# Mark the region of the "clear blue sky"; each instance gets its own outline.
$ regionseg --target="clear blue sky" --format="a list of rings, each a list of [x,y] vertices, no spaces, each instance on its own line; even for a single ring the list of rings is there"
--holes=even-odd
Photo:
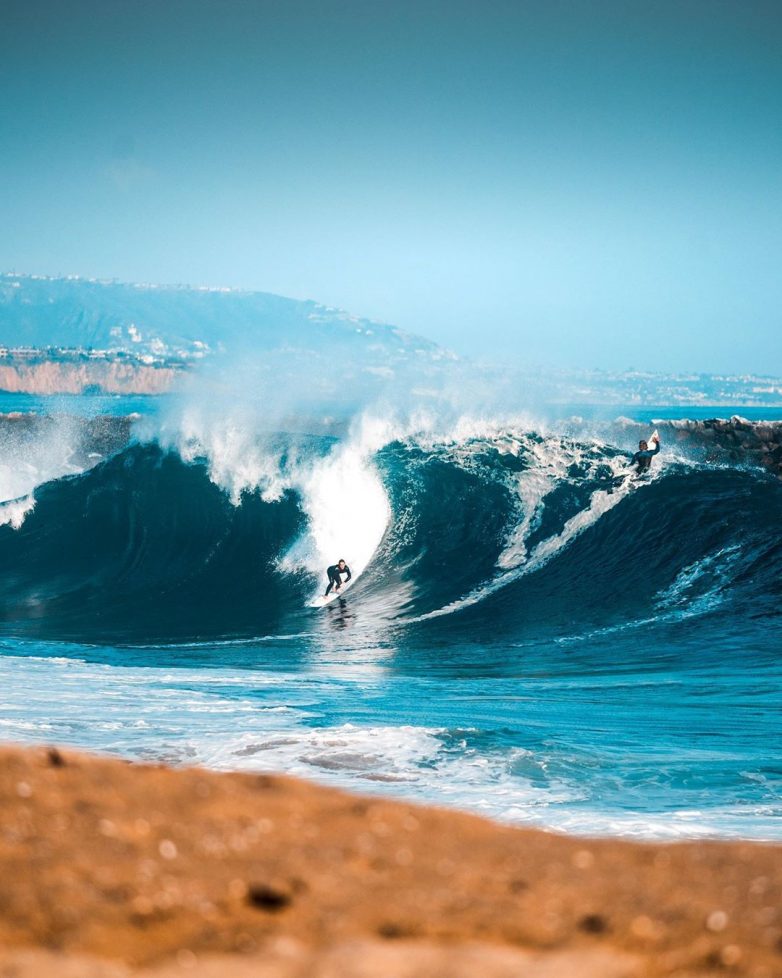
[[[149,281],[240,286],[319,300],[420,332],[463,353],[519,362],[618,368],[645,362],[667,369],[782,371],[782,8],[777,1],[498,2],[230,0],[0,0],[0,269]]]

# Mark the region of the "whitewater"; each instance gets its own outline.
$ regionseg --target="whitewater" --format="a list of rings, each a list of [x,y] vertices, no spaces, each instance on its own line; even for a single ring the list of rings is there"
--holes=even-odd
[[[649,479],[635,480],[626,465],[632,442],[596,425],[559,426],[530,417],[447,417],[366,408],[334,430],[293,430],[243,404],[222,412],[188,399],[129,414],[127,403],[102,404],[99,430],[84,398],[80,410],[51,408],[47,424],[21,429],[6,417],[0,425],[0,603],[0,738],[25,743],[55,742],[141,759],[226,769],[285,771],[357,790],[456,806],[504,820],[580,833],[665,838],[710,836],[782,839],[782,758],[778,724],[782,693],[780,582],[782,578],[782,483],[754,467],[708,463],[665,443]],[[345,557],[356,576],[348,596],[324,609],[311,606],[325,586],[325,567]]]

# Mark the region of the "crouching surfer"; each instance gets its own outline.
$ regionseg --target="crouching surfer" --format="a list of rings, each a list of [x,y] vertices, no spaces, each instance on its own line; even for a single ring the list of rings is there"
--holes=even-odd
[[[639,450],[633,455],[629,465],[636,465],[636,472],[639,476],[645,474],[650,470],[652,458],[660,452],[660,439],[656,432],[652,435],[651,440],[656,446],[651,450],[646,440],[639,441]]]
[[[337,591],[339,591],[343,583],[341,575],[346,573],[347,577],[344,583],[350,582],[352,575],[350,569],[344,559],[340,559],[336,564],[327,568],[328,582],[329,582],[324,596],[328,596],[333,588]]]

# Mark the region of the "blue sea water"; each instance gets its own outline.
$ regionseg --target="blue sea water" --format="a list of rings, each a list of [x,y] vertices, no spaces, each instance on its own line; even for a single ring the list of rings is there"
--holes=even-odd
[[[156,404],[147,401],[131,443],[77,466],[62,449],[74,426],[36,436],[23,455],[13,439],[0,452],[0,476],[10,480],[0,526],[0,738],[23,743],[57,742],[136,758],[230,769],[283,771],[358,790],[465,808],[503,820],[580,833],[666,838],[713,836],[782,839],[782,482],[759,469],[703,463],[665,446],[648,481],[627,478],[627,445],[533,425],[460,424],[443,431],[396,430],[381,419],[370,419],[341,438],[268,433],[191,417],[175,426],[155,421]],[[325,565],[346,556],[356,577],[342,599],[320,608]],[[94,407],[81,402],[70,414],[91,416]]]

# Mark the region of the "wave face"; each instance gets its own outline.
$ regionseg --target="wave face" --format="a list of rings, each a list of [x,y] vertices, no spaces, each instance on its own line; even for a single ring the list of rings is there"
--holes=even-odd
[[[361,626],[421,636],[421,640],[490,636],[492,641],[530,642],[571,637],[651,621],[681,621],[726,607],[745,620],[779,616],[782,571],[782,484],[757,471],[687,465],[683,460],[658,464],[648,482],[628,477],[625,456],[610,446],[524,431],[423,439],[275,437],[240,452],[244,470],[231,458],[199,446],[133,444],[87,471],[45,483],[0,528],[0,558],[6,570],[0,581],[3,627],[5,634],[133,644],[267,637],[307,632],[336,612],[311,606],[325,580],[325,565],[345,556],[356,574],[346,604]]]

